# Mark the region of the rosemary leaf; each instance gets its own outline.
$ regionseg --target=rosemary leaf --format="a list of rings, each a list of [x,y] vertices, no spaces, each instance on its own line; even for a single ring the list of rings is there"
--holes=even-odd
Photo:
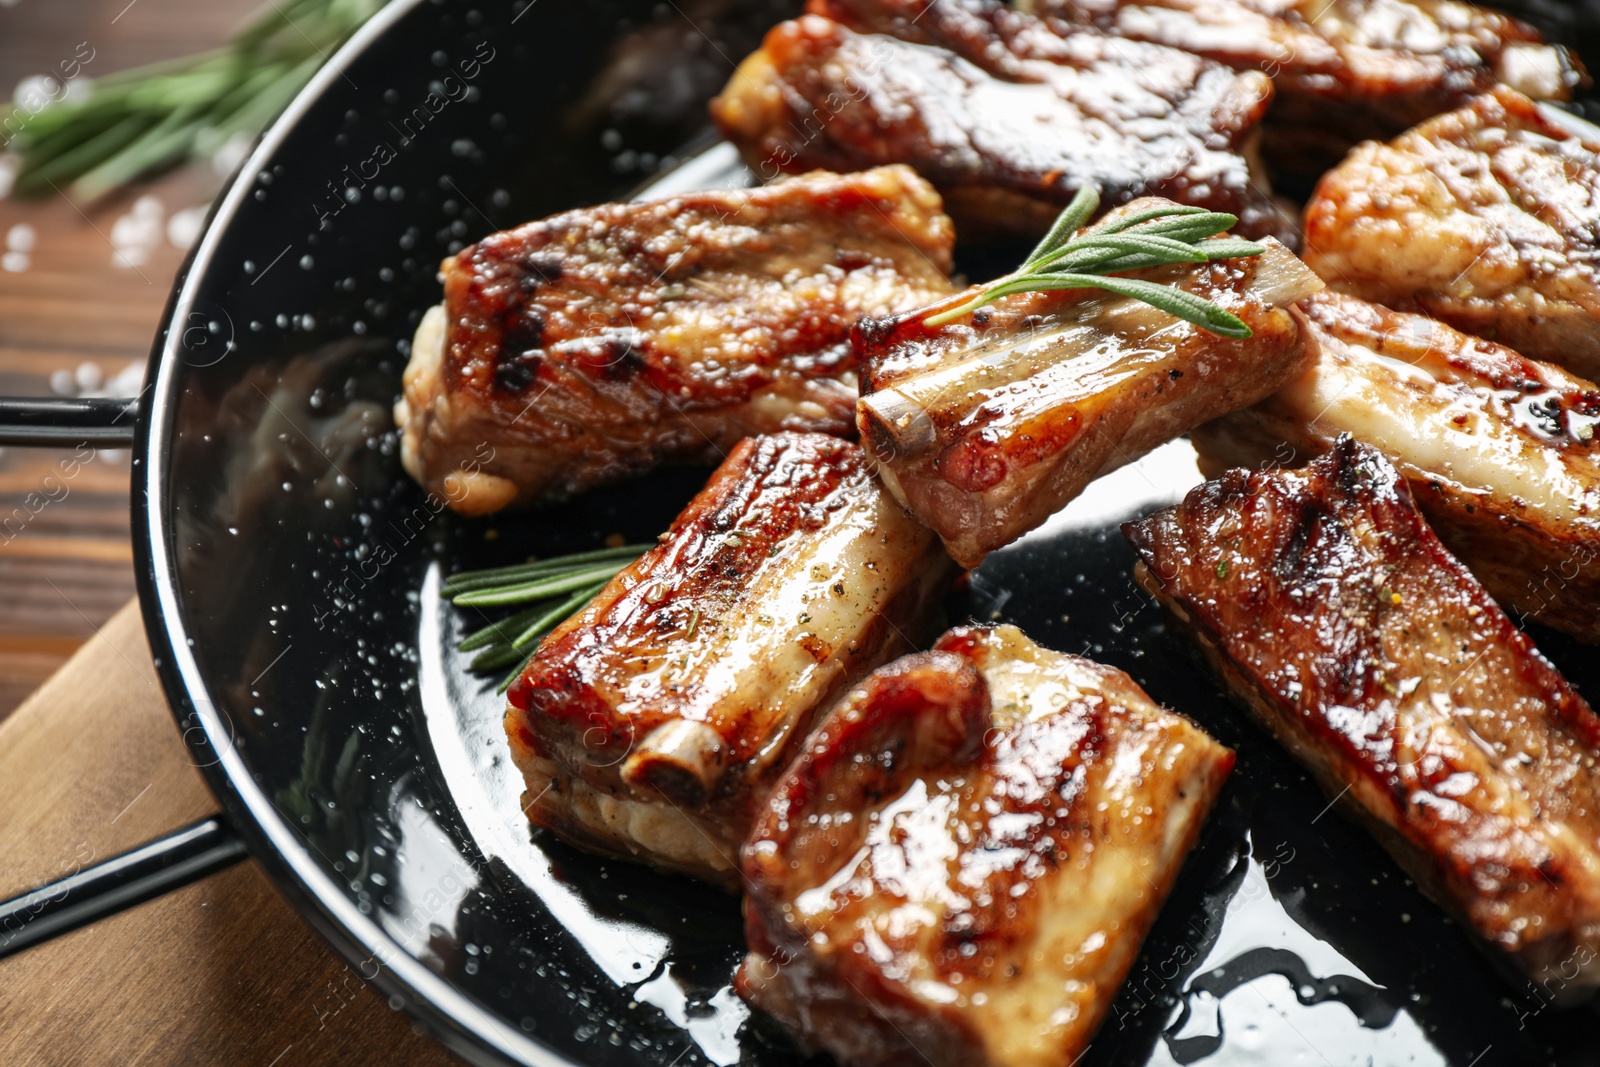
[[[458,607],[481,607],[514,605],[544,599],[585,587],[610,578],[627,565],[623,560],[581,570],[566,572],[528,582],[463,593],[452,597],[452,602]]]
[[[495,671],[516,663],[516,668],[502,680],[496,692],[504,693],[531,661],[541,638],[592,601],[616,573],[637,560],[651,545],[640,544],[595,550],[505,567],[458,572],[443,583],[442,595],[460,607],[498,606],[534,602],[532,606],[485,626],[462,639],[456,647],[463,653],[476,652],[468,667],[474,671]]]
[[[502,679],[496,689],[496,694],[504,694],[516,680],[527,668],[537,653],[536,647],[521,658],[516,667]]]
[[[1222,308],[1187,291],[1170,285],[1125,277],[1078,274],[1043,274],[1009,283],[995,290],[1000,296],[1010,292],[1088,288],[1100,289],[1147,303],[1180,319],[1225,337],[1243,339],[1253,335],[1247,324]]]
[[[1098,188],[1091,183],[1080,187],[1073,199],[1058,217],[1047,234],[1024,262],[1024,269],[1040,262],[1067,243],[1073,236],[1089,219],[1098,207],[1100,200]]]
[[[1212,212],[1196,206],[1173,204],[1150,208],[1139,212],[1134,212],[1107,222],[1098,232],[1116,233],[1160,219],[1173,220],[1187,218],[1192,221],[1200,218],[1228,220],[1215,233],[1236,224],[1237,217],[1228,213]]]
[[[233,135],[256,135],[310,79],[320,64],[383,4],[383,0],[284,0],[269,5],[223,49],[180,57],[87,80],[90,92],[59,100],[30,115],[20,129],[6,132],[4,146],[21,154],[21,165],[14,188],[19,196],[46,196],[67,185],[76,196],[90,200],[139,177],[215,151]]]
[[[608,583],[601,581],[579,589],[570,597],[526,624],[511,641],[511,647],[522,650],[560,624],[573,614],[584,608]]]
[[[1207,259],[1211,261],[1232,258],[1247,258],[1262,255],[1266,250],[1266,246],[1256,242],[1234,238],[1223,238],[1201,242],[1197,247],[1205,253]]]
[[[594,563],[636,559],[652,546],[644,545],[626,545],[618,547],[573,554],[554,558],[498,568],[459,572],[449,577],[444,584],[444,596],[451,597],[458,593],[519,583],[555,573],[575,570]]]
[[[523,658],[523,654],[508,644],[496,644],[481,652],[470,661],[469,668],[474,671],[490,671],[504,667]]]
[[[1097,189],[1084,185],[1019,270],[982,286],[973,296],[956,307],[926,317],[923,325],[932,329],[960,319],[1003,296],[1023,292],[1086,288],[1102,289],[1145,302],[1191,324],[1229,338],[1250,338],[1251,330],[1240,318],[1188,291],[1147,280],[1116,277],[1126,271],[1261,255],[1264,245],[1219,235],[1238,222],[1232,214],[1179,205],[1164,205],[1132,213],[1075,236],[1100,203]]]
[[[493,623],[470,634],[461,640],[457,647],[460,652],[471,652],[495,645],[510,645],[511,639],[545,611],[544,607],[535,606]]]

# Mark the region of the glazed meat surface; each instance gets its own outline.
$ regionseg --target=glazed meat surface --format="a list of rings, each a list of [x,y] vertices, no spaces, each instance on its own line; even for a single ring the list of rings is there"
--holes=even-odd
[[[909,518],[869,475],[858,445],[818,434],[782,434],[741,442],[656,548],[616,576],[588,607],[548,635],[511,691],[506,723],[514,760],[526,779],[525,809],[531,820],[580,848],[642,861],[735,888],[739,851],[760,801],[808,732],[815,713],[874,666],[916,647],[954,571],[932,534]]]
[[[1041,235],[1080,186],[1094,181],[1110,206],[1149,194],[1239,215],[1245,234],[1289,236],[1294,229],[1268,195],[1265,177],[1253,175],[1246,154],[1254,129],[1271,99],[1271,82],[1261,73],[1241,73],[1185,53],[1034,18],[996,3],[935,4],[924,13],[922,0],[883,0],[879,3],[831,2],[817,6],[835,18],[815,13],[775,27],[711,106],[714,119],[761,177],[818,166],[844,170],[895,162],[909,163],[938,187],[966,236],[982,230]]]
[[[1008,295],[965,320],[931,330],[922,323],[929,309],[862,324],[855,335],[862,374],[859,424],[890,490],[939,534],[953,557],[968,567],[1042,523],[1093,480],[1201,423],[1264,398],[1301,371],[1307,357],[1301,327],[1287,307],[1322,285],[1290,252],[1271,240],[1260,257],[1148,270],[1135,275],[1178,285],[1238,315],[1254,330],[1253,338],[1231,341],[1140,302],[1094,289]],[[1130,213],[1152,205],[1147,199],[1124,208]]]
[[[1428,529],[1403,478],[1381,453],[1346,436],[1302,471],[1234,470],[1193,490],[1181,504],[1123,528],[1141,556],[1142,579],[1204,651],[1231,691],[1317,776],[1329,794],[1348,802],[1424,888],[1462,916],[1470,928],[1534,975],[1560,973],[1575,989],[1600,984],[1600,782],[1594,760],[1600,748],[1600,719]]]
[[[1594,384],[1421,316],[1395,312],[1340,294],[1322,293],[1301,302],[1311,326],[1315,363],[1268,400],[1197,429],[1191,436],[1209,476],[1235,466],[1296,465],[1325,452],[1344,431],[1382,450],[1399,468],[1429,523],[1448,547],[1504,606],[1592,642],[1600,642],[1600,396]]]
[[[1502,84],[1538,99],[1566,100],[1586,80],[1580,64],[1565,48],[1546,44],[1533,27],[1473,4],[1447,0],[1031,0],[1032,9],[1123,37],[1169,45],[1244,70],[1261,70],[1272,76],[1278,95],[1269,116],[1264,149],[1273,161],[1303,171],[1335,163],[1346,148],[1363,139],[1391,137],[1418,122],[1466,103],[1471,96]]]
[[[1305,213],[1305,259],[1333,288],[1397,309],[1424,312],[1466,331],[1501,342],[1530,357],[1558,363],[1592,380],[1600,378],[1600,258],[1596,249],[1600,205],[1600,129],[1503,88],[1420,125],[1388,144],[1363,144],[1322,180]]]
[[[1122,671],[1038,647],[1013,627],[956,629],[929,651],[902,659],[873,673],[833,710],[779,784],[744,850],[748,956],[735,981],[740,994],[782,1020],[809,1048],[825,1050],[852,1067],[1061,1067],[1077,1061],[1106,1013],[1235,759],[1189,720],[1160,708]]]
[[[853,175],[810,174],[755,190],[695,193],[666,200],[584,208],[491,236],[444,262],[444,305],[428,312],[418,330],[397,411],[406,470],[465,514],[484,514],[514,503],[555,499],[668,462],[714,462],[744,436],[788,430],[850,434],[856,384],[848,332],[858,318],[912,307],[947,293],[954,232],[935,192],[906,167],[889,167]]]

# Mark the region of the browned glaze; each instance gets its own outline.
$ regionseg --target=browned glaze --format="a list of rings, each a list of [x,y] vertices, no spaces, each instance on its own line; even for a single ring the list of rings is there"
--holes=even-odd
[[[1595,247],[1600,218],[1600,128],[1501,88],[1460,109],[1431,119],[1387,144],[1364,143],[1321,181],[1305,212],[1305,260],[1332,288],[1398,309],[1424,312],[1466,331],[1501,342],[1530,357],[1556,362],[1590,379],[1600,379],[1600,256]]]
[[[1519,21],[1460,0],[1023,0],[1032,9],[1121,36],[1180,48],[1239,69],[1264,71],[1272,76],[1278,95],[1268,117],[1262,151],[1274,162],[1309,174],[1336,163],[1346,148],[1363,139],[1391,137],[1413,124],[1465,103],[1469,97],[1503,83],[1533,98],[1565,100],[1586,80],[1580,63],[1563,47],[1546,44],[1535,29]]]
[[[893,492],[942,537],[952,556],[968,567],[1033,528],[1081,492],[1090,481],[1202,422],[1262,399],[1297,373],[1306,359],[1301,329],[1286,306],[1322,286],[1291,253],[1273,241],[1263,257],[1145,271],[1136,274],[1183,287],[1235,313],[1255,331],[1247,341],[1222,338],[1138,301],[1092,289],[1014,294],[978,311],[971,319],[930,330],[922,323],[927,310],[862,323],[855,336],[861,371],[860,429],[880,463],[880,474]],[[1123,209],[1136,212],[1155,203],[1146,199]]]
[[[1038,19],[1000,5],[894,0],[866,3],[829,1],[804,18],[776,26],[712,104],[713,118],[762,177],[820,166],[844,170],[898,161],[911,164],[940,189],[963,229],[1041,234],[1080,186],[1094,181],[1110,206],[1150,194],[1237,214],[1246,234],[1291,237],[1293,228],[1268,196],[1266,179],[1252,173],[1244,152],[1272,94],[1269,79],[1258,73],[1240,73],[1185,53]]]
[[[1181,504],[1123,528],[1142,558],[1142,579],[1204,650],[1232,691],[1317,775],[1329,793],[1349,803],[1423,886],[1537,978],[1559,974],[1577,988],[1600,983],[1600,779],[1595,765],[1600,719],[1428,529],[1401,474],[1376,450],[1345,436],[1303,470],[1234,470],[1193,490]]]
[[[873,667],[916,646],[954,571],[932,534],[907,516],[868,474],[859,446],[820,434],[781,434],[741,442],[654,550],[614,578],[589,607],[550,633],[512,689],[506,723],[515,760],[527,779],[528,817],[577,845],[691,873],[730,887],[737,882],[737,850],[766,791],[808,730],[816,710]]]
[[[1207,474],[1264,463],[1293,466],[1327,450],[1343,431],[1383,450],[1405,476],[1423,513],[1446,545],[1504,605],[1593,643],[1600,639],[1600,392],[1593,383],[1422,316],[1396,312],[1340,294],[1324,293],[1302,300],[1317,357],[1305,372],[1267,400],[1195,430],[1192,437]]]
[[[848,332],[859,316],[905,309],[947,293],[953,230],[936,193],[907,167],[889,167],[853,175],[811,174],[754,190],[703,192],[666,200],[582,208],[489,237],[444,262],[444,306],[428,313],[417,333],[398,416],[407,471],[461,512],[478,515],[518,502],[557,498],[668,462],[713,462],[743,436],[785,429],[849,434],[856,383]]]
[[[1093,1036],[1194,840],[1235,758],[1192,723],[1159,707],[1123,672],[1039,647],[1013,627],[959,627],[925,652],[883,667],[849,693],[823,722],[775,790],[744,851],[748,954],[735,983],[741,994],[783,1021],[805,1044],[853,1065],[1060,1067],[1075,1061]]]

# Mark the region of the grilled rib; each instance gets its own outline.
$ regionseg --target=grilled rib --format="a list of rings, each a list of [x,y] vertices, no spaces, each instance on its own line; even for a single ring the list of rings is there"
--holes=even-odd
[[[1250,340],[1229,340],[1177,320],[1148,304],[1093,289],[1012,294],[977,312],[971,320],[930,330],[922,323],[930,308],[889,319],[863,321],[855,336],[861,367],[860,430],[880,464],[878,472],[892,492],[940,535],[952,557],[969,567],[1039,524],[1081,492],[1089,482],[1211,418],[1261,400],[1300,371],[1306,357],[1302,332],[1287,306],[1322,285],[1290,252],[1271,240],[1262,257],[1137,272],[1139,276],[1179,285],[1239,315],[1255,332]],[[1130,213],[1153,205],[1148,199],[1121,209]]]
[[[931,534],[908,517],[868,474],[858,445],[818,434],[781,434],[741,442],[656,548],[614,578],[589,607],[549,634],[511,691],[506,726],[515,762],[526,778],[525,809],[532,821],[579,847],[687,873],[730,888],[737,886],[737,853],[763,796],[808,732],[815,711],[876,665],[915,647],[954,570]]]
[[[884,666],[850,693],[826,719],[780,782],[744,851],[748,955],[735,980],[738,992],[785,1023],[808,1048],[825,1050],[852,1067],[1061,1067],[1077,1061],[1107,1011],[1235,759],[1189,720],[1158,707],[1124,672],[1038,647],[1014,627],[954,629],[930,651]]]
[[[1347,148],[1365,138],[1388,138],[1501,83],[1535,99],[1567,100],[1586,79],[1580,63],[1566,48],[1545,43],[1537,31],[1520,21],[1456,0],[1031,0],[1031,9],[1120,36],[1183,49],[1242,70],[1261,70],[1271,75],[1278,94],[1268,116],[1263,148],[1274,162],[1308,172],[1335,163]]]
[[[1592,381],[1600,377],[1600,260],[1595,229],[1600,222],[1600,128],[1503,88],[1422,124],[1387,144],[1363,144],[1322,180],[1305,213],[1305,261],[1335,289],[1400,310],[1424,312],[1468,332],[1494,339],[1528,356],[1560,364]]]
[[[482,514],[516,503],[558,498],[669,462],[712,462],[746,435],[789,430],[850,434],[856,382],[848,332],[859,317],[905,309],[947,293],[953,230],[933,190],[907,168],[891,167],[850,175],[814,173],[755,190],[703,192],[666,200],[579,209],[486,238],[444,262],[445,304],[428,312],[418,330],[395,418],[403,430],[403,461],[411,475],[461,513]]]
[[[1271,97],[1271,83],[1260,73],[1239,73],[1186,53],[1037,19],[999,4],[939,4],[920,20],[921,0],[887,0],[877,4],[820,4],[814,13],[772,29],[761,50],[745,60],[711,108],[717,124],[762,178],[818,166],[844,170],[893,162],[909,163],[938,187],[964,232],[1042,233],[1079,187],[1092,180],[1111,206],[1150,194],[1240,215],[1242,233],[1292,239],[1293,228],[1269,195],[1265,176],[1253,174],[1247,157],[1254,130]]]
[[[1600,984],[1600,720],[1424,523],[1404,479],[1378,451],[1344,436],[1302,471],[1232,471],[1193,490],[1181,504],[1123,528],[1141,556],[1141,579],[1203,650],[1229,688],[1334,795],[1346,801],[1426,891],[1465,918],[1468,927],[1536,978],[1556,967],[1575,990]]]
[[[1323,293],[1303,300],[1317,359],[1302,375],[1262,403],[1194,430],[1191,436],[1209,476],[1234,466],[1297,465],[1327,450],[1346,431],[1383,451],[1403,474],[1426,518],[1446,545],[1503,605],[1590,642],[1600,642],[1600,440],[1600,390],[1593,384],[1427,318],[1391,311],[1341,294]]]

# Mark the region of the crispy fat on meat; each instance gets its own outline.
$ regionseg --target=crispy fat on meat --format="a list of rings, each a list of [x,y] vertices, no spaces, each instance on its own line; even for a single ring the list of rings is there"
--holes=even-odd
[[[1122,671],[1039,647],[1012,626],[957,628],[928,652],[905,657],[868,676],[829,714],[777,787],[744,852],[748,956],[735,981],[738,992],[785,1023],[804,1044],[857,1067],[1063,1067],[1076,1061],[1104,1017],[1235,759],[1189,720],[1156,706]]]
[[[506,726],[514,760],[526,779],[525,809],[532,821],[576,846],[698,876],[731,889],[738,885],[737,853],[763,798],[807,733],[816,711],[879,663],[917,647],[955,570],[931,533],[911,519],[870,475],[858,445],[818,434],[786,434],[752,438],[739,444],[657,547],[615,577],[587,608],[548,635],[511,691]]]
[[[1207,420],[1263,399],[1300,372],[1307,358],[1302,330],[1288,305],[1323,286],[1290,252],[1269,238],[1267,252],[1259,257],[1136,272],[1134,276],[1178,285],[1240,316],[1255,332],[1248,340],[1225,339],[1136,300],[1096,290],[1063,290],[1006,295],[967,320],[929,330],[925,310],[862,324],[854,334],[861,366],[860,428],[891,491],[939,534],[953,557],[968,567],[1037,526],[1081,492],[1088,483]],[[1156,203],[1145,199],[1121,209],[1132,213]]]
[[[1149,194],[1239,215],[1242,233],[1293,239],[1293,230],[1246,158],[1254,130],[1271,97],[1271,82],[1259,72],[1241,73],[1186,53],[1037,19],[999,4],[937,4],[922,19],[919,0],[872,4],[829,3],[815,7],[837,17],[813,14],[774,27],[760,50],[745,60],[711,108],[714,120],[762,178],[819,166],[842,170],[907,162],[939,188],[964,232],[1043,233],[1080,186],[1093,181],[1110,207]]]
[[[1262,403],[1196,429],[1191,436],[1209,477],[1231,467],[1272,463],[1293,467],[1328,450],[1343,431],[1377,447],[1397,465],[1434,532],[1502,604],[1590,642],[1600,642],[1600,395],[1593,383],[1421,316],[1395,312],[1340,294],[1322,293],[1300,303],[1310,324],[1315,360],[1303,374]]]
[[[1263,146],[1271,159],[1304,169],[1336,149],[1329,166],[1351,145],[1366,138],[1388,138],[1423,120],[1466,103],[1471,96],[1502,84],[1536,99],[1566,100],[1587,80],[1580,63],[1563,47],[1547,44],[1532,26],[1473,4],[1450,0],[1025,0],[1033,11],[1092,25],[1110,34],[1179,48],[1240,69],[1269,72],[1277,91]]]
[[[1560,364],[1592,381],[1600,378],[1600,128],[1504,88],[1417,126],[1388,144],[1365,143],[1322,179],[1305,212],[1305,260],[1332,288],[1399,310],[1424,312],[1461,329],[1505,344],[1527,356]]]
[[[414,478],[465,514],[485,514],[514,503],[556,499],[669,462],[712,462],[744,436],[788,430],[850,434],[856,388],[848,331],[859,317],[900,311],[948,293],[954,231],[934,190],[904,166],[854,174],[810,174],[754,190],[719,190],[654,201],[578,209],[487,238],[444,261],[445,303],[427,313],[418,329],[395,418],[403,431],[403,462]]]
[[[1193,490],[1181,504],[1122,528],[1141,556],[1140,578],[1204,652],[1228,687],[1335,796],[1348,802],[1425,890],[1463,917],[1470,928],[1534,976],[1558,973],[1576,990],[1600,983],[1600,719],[1427,527],[1401,474],[1376,450],[1344,435],[1326,454],[1297,471],[1236,469]]]

